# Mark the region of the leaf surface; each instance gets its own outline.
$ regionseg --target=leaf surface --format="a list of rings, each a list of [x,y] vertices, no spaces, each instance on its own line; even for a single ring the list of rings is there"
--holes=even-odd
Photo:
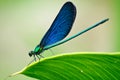
[[[80,52],[82,53],[75,53],[69,54],[59,55],[52,57],[42,59],[39,61],[31,64],[21,71],[17,73],[26,75],[27,76],[35,78],[41,80],[120,80],[120,53],[106,53],[94,52],[95,53],[89,52],[84,53]]]

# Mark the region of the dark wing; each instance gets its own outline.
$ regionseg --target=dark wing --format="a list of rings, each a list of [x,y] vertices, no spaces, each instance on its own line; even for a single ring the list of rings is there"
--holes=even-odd
[[[76,15],[76,7],[72,4],[74,3],[68,2],[66,2],[61,9],[54,21],[49,29],[41,41],[40,46],[43,47],[53,44],[63,39],[67,36],[71,29],[75,19]]]

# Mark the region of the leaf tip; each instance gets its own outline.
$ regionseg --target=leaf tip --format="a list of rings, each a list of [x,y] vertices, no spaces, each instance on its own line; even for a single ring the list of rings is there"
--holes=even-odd
[[[14,73],[9,75],[8,77],[16,76],[17,75],[21,73],[21,71],[17,72]]]
[[[8,76],[9,77],[15,76],[22,73],[27,67],[26,66],[23,70],[13,73]]]

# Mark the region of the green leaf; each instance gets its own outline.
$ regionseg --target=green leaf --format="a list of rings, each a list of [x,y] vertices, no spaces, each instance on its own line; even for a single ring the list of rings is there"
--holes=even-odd
[[[39,61],[33,63],[28,66],[24,69],[19,72],[18,72],[12,75],[19,74],[23,74],[27,76],[35,78],[41,80],[120,80],[120,53],[101,53],[103,54],[97,52],[92,53],[88,52],[89,53],[85,52],[87,53],[77,53],[67,54],[59,55],[52,57],[42,59]]]

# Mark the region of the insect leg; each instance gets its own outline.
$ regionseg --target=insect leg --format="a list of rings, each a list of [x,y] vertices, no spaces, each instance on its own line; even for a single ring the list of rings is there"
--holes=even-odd
[[[40,57],[44,58],[45,57],[39,54]]]
[[[33,59],[34,60],[30,61],[28,65],[29,65],[35,60]]]
[[[36,59],[35,55],[33,55],[34,59],[35,62],[36,60]]]
[[[40,60],[40,56],[38,55],[36,55],[39,60]]]

